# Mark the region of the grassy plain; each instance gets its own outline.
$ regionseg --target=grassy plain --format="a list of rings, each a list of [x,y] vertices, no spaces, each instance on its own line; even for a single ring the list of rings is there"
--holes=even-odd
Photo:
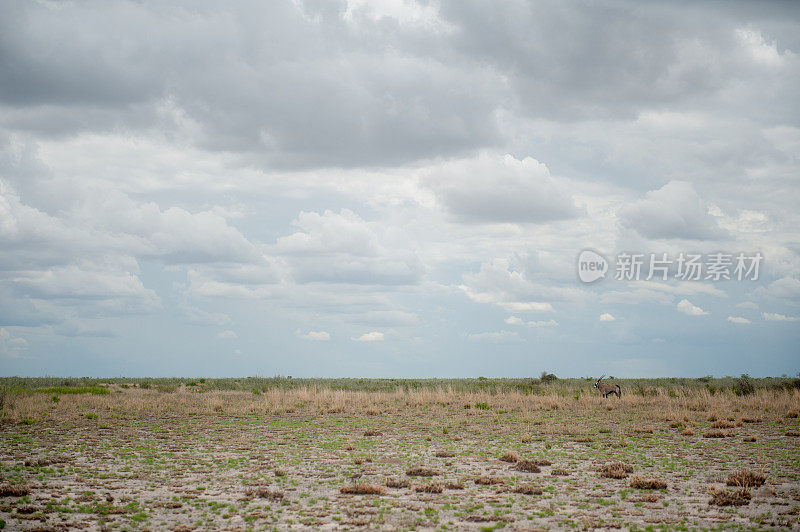
[[[793,379],[691,379],[621,380],[622,398],[601,399],[589,380],[491,379],[448,380],[342,379],[29,379],[1,378],[2,404],[0,434],[0,519],[7,529],[281,529],[562,529],[621,528],[640,529],[800,528],[800,391]]]

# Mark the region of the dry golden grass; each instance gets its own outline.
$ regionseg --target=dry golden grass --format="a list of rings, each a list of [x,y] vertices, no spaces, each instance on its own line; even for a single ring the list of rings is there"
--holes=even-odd
[[[21,497],[30,494],[30,487],[26,485],[20,485],[4,484],[0,486],[0,497]]]
[[[410,481],[406,479],[398,478],[390,478],[385,481],[385,485],[390,488],[395,488],[397,489],[402,488],[406,488],[410,487]]]
[[[601,476],[608,478],[619,479],[626,478],[629,474],[633,472],[633,468],[629,465],[618,462],[613,462],[600,467]]]
[[[385,490],[383,487],[371,484],[353,484],[351,485],[346,485],[341,487],[339,491],[343,494],[360,495],[381,495],[385,494]]]
[[[740,488],[734,491],[717,490],[712,493],[712,498],[709,502],[710,505],[723,506],[735,506],[748,505],[752,497],[751,493],[745,488]]]
[[[475,479],[475,483],[479,485],[494,485],[505,484],[505,481],[496,477],[486,476],[480,476]]]
[[[415,467],[407,470],[405,475],[412,476],[417,476],[426,477],[442,475],[440,471],[424,467]]]
[[[500,456],[499,460],[506,462],[512,463],[516,462],[520,460],[519,456],[514,452],[509,451]]]
[[[368,430],[364,432],[364,436],[367,437],[381,436],[382,434],[383,433],[377,430]]]
[[[766,480],[766,475],[761,471],[752,471],[743,468],[731,474],[727,477],[726,484],[729,486],[754,487],[762,486]]]
[[[640,502],[655,503],[660,499],[659,494],[655,493],[645,493],[637,497],[631,499],[631,502]]]
[[[515,493],[519,493],[529,495],[540,495],[544,492],[539,488],[531,484],[523,484],[516,487],[512,490]]]
[[[712,423],[711,428],[716,429],[726,429],[733,428],[734,424],[724,420],[719,420]]]
[[[437,457],[444,458],[449,458],[457,456],[454,452],[450,451],[439,451],[435,453],[436,458]]]
[[[445,485],[446,489],[455,490],[461,490],[465,489],[465,487],[463,483],[459,482],[449,482]]]
[[[681,435],[686,436],[692,436],[696,433],[690,428],[685,428],[681,433]]]
[[[531,460],[519,460],[513,467],[514,470],[525,472],[538,473],[542,471],[535,462]]]
[[[444,485],[438,482],[431,482],[431,483],[420,485],[415,487],[414,490],[415,492],[426,493],[442,493],[444,490]]]
[[[629,485],[634,488],[639,489],[667,489],[667,483],[661,479],[639,475],[633,475],[630,480]]]
[[[551,470],[551,475],[554,476],[568,476],[569,472],[565,469],[557,468],[555,468]]]
[[[183,386],[172,392],[165,392],[154,389],[130,388],[107,395],[63,395],[56,409],[47,394],[22,395],[14,398],[5,409],[6,420],[13,423],[25,419],[39,419],[43,413],[56,416],[83,416],[87,410],[95,411],[100,421],[116,409],[139,415],[185,412],[190,415],[217,414],[287,414],[299,412],[327,415],[331,412],[346,414],[361,414],[371,410],[387,414],[397,414],[410,408],[423,407],[435,412],[481,403],[486,405],[490,411],[503,410],[535,418],[537,411],[567,410],[580,415],[590,414],[609,405],[596,395],[582,394],[577,398],[558,394],[532,395],[516,392],[458,392],[449,388],[412,390],[400,387],[391,392],[345,391],[313,386],[284,389],[269,389],[257,395],[249,392],[211,390],[200,394],[188,387]],[[687,389],[677,397],[671,397],[666,389],[654,388],[653,395],[626,394],[614,403],[614,408],[642,412],[646,422],[695,417],[695,412],[740,412],[743,417],[754,418],[760,417],[783,418],[778,412],[785,412],[788,417],[794,417],[800,409],[800,394],[793,394],[788,391],[759,390],[747,396],[738,396],[726,390],[712,395],[705,389]],[[471,408],[463,412],[468,416],[484,416],[485,410]],[[717,421],[717,414],[710,414],[708,420]]]
[[[703,434],[704,439],[705,438],[723,438],[731,436],[732,434],[724,431],[722,430],[712,430]]]
[[[261,487],[256,489],[253,493],[256,497],[263,498],[273,501],[281,501],[284,497],[284,492],[270,490],[270,489],[265,487]]]

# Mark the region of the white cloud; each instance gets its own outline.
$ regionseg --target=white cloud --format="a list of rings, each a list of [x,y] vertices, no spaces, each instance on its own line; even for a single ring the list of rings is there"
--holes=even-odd
[[[709,314],[701,308],[692,304],[689,300],[683,298],[677,305],[677,309],[681,312],[688,315],[693,316],[697,316]]]
[[[800,321],[800,318],[791,316],[787,316],[782,314],[776,313],[762,313],[763,319],[767,321],[772,321],[793,322]]]
[[[24,350],[28,349],[28,342],[24,338],[15,336],[6,328],[0,328],[0,355],[7,358],[19,358]]]
[[[558,321],[551,319],[546,321],[542,320],[538,321],[529,321],[525,324],[529,327],[537,327],[535,328],[544,327],[553,327],[558,326]]]
[[[673,238],[698,240],[728,238],[729,236],[725,231],[719,228],[716,219],[710,215],[708,206],[699,196],[691,183],[680,181],[671,181],[659,189],[647,192],[644,199],[620,208],[619,214],[622,225],[635,231],[646,238],[659,239],[669,239]]]
[[[384,340],[384,333],[375,331],[371,332],[365,333],[358,337],[351,337],[350,340],[358,342],[376,342]]]
[[[759,308],[757,304],[751,301],[746,301],[736,304],[735,307],[738,308],[749,309],[753,309],[755,310]]]
[[[484,152],[475,159],[461,159],[445,163],[432,169],[427,181],[436,192],[446,209],[460,221],[471,222],[527,222],[540,223],[577,217],[579,211],[569,194],[569,189],[552,178],[546,166],[532,158],[517,159],[511,155],[500,156]]]
[[[600,315],[599,320],[602,322],[611,322],[616,321],[616,319],[612,314],[608,313],[604,313]]]
[[[319,341],[329,341],[331,337],[330,333],[326,331],[308,331],[307,333],[303,333],[298,329],[295,333],[298,338]]]
[[[216,338],[221,339],[234,339],[238,338],[237,334],[232,330],[224,330],[216,335]]]
[[[479,342],[505,344],[506,343],[521,343],[525,341],[518,333],[502,330],[504,331],[475,333],[467,335],[467,340],[470,342]]]
[[[748,319],[743,317],[739,317],[729,316],[727,319],[729,322],[737,324],[750,324],[751,320]]]
[[[420,278],[422,267],[413,250],[395,246],[390,247],[381,243],[378,235],[369,223],[348,209],[343,209],[338,213],[328,210],[321,214],[314,212],[301,212],[294,223],[300,230],[288,236],[278,238],[276,244],[268,250],[273,256],[282,258],[289,266],[292,277],[298,282],[353,283],[395,285],[415,284]]]
[[[506,323],[512,325],[523,325],[524,321],[520,318],[515,316],[509,316],[503,321]]]

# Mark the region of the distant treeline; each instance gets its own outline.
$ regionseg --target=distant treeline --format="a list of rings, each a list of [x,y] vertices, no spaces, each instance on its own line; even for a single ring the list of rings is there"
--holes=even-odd
[[[214,390],[235,390],[262,393],[272,389],[319,388],[348,391],[383,392],[451,389],[456,392],[464,392],[546,394],[571,395],[591,392],[596,377],[574,378],[559,378],[553,374],[544,372],[538,377],[511,378],[412,379],[372,378],[295,378],[288,376],[231,378],[100,378],[26,377],[0,377],[0,388],[24,393],[55,388],[72,388],[101,387],[111,385],[122,387],[149,389],[170,392],[184,386],[199,392]],[[738,395],[746,395],[761,389],[774,390],[800,389],[800,377],[778,377],[756,378],[742,375],[738,377],[722,377],[623,379],[607,377],[603,380],[622,386],[623,394],[650,395],[667,394],[673,396],[680,394],[681,390],[696,391],[703,388],[711,394],[730,391]]]

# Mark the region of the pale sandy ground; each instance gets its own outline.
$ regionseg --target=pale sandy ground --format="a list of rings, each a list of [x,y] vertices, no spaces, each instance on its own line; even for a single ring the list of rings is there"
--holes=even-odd
[[[525,397],[477,410],[471,397],[461,396],[441,404],[434,402],[339,406],[303,401],[247,410],[228,406],[253,398],[230,394],[206,409],[193,402],[183,411],[174,405],[160,410],[126,404],[125,399],[145,391],[130,390],[106,396],[62,396],[62,402],[18,406],[38,416],[32,424],[3,423],[0,438],[3,483],[30,485],[31,491],[26,497],[0,496],[0,516],[8,530],[121,529],[181,530],[200,529],[481,529],[645,528],[650,525],[678,528],[800,528],[800,438],[791,436],[799,427],[784,403],[771,409],[768,402],[710,406],[730,408],[721,417],[733,419],[726,438],[703,438],[710,429],[707,408],[689,409],[686,402],[664,409],[655,402],[585,400],[573,408],[566,399],[560,406]],[[724,489],[727,475],[741,467],[765,472],[766,484],[750,490],[753,499],[746,506],[724,507],[709,505],[709,490]],[[666,480],[667,490],[640,490],[629,487],[630,478],[604,479],[596,469],[613,460],[633,466],[633,472]],[[385,488],[384,495],[343,495],[339,488],[353,483],[351,476],[360,475],[358,483],[382,486],[389,477],[409,479],[409,488]],[[498,458],[506,451],[553,462],[538,473],[521,472]],[[462,484],[464,489],[444,489],[442,493],[417,493],[414,488],[433,482]],[[421,465],[441,473],[429,478],[409,477],[406,470]],[[524,483],[542,491],[530,496],[512,491]],[[491,485],[475,484],[478,476],[494,477],[503,483]],[[566,469],[568,476],[552,476],[553,469]],[[454,453],[453,457],[436,457],[441,450]],[[688,426],[695,435],[680,434]]]

